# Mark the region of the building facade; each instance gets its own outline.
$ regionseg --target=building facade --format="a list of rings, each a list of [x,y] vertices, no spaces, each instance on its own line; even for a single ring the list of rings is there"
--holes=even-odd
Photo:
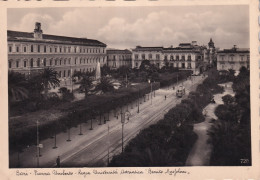
[[[33,33],[27,32],[7,31],[8,39],[8,69],[13,71],[22,73],[28,75],[48,67],[55,69],[58,73],[61,80],[65,80],[70,77],[76,71],[91,71],[95,70],[97,62],[100,62],[101,66],[107,63],[106,54],[106,44],[99,41],[90,39],[61,36],[52,35],[44,34],[41,28],[41,24],[37,22]]]
[[[105,52],[107,52],[107,65],[112,69],[118,69],[118,68],[123,66],[130,67],[131,69],[132,63],[132,52],[130,50],[124,49],[126,50],[113,49],[109,49]]]
[[[178,68],[182,70],[191,70],[195,73],[199,72],[203,69],[200,67],[204,66],[204,57],[203,52],[201,46],[198,46],[196,41],[191,42],[193,43],[182,43],[177,47],[171,47],[167,48],[161,47],[145,47],[137,46],[134,50],[133,48],[132,63],[132,68],[139,68],[140,65],[143,60],[148,60],[153,64],[160,68],[167,65],[173,67]]]
[[[143,60],[149,60],[151,64],[155,64],[156,66],[160,68],[163,66],[164,66],[163,57],[163,47],[148,47],[136,46],[136,48],[132,50],[132,68],[139,68]]]
[[[220,71],[226,70],[227,71],[230,69],[234,70],[237,74],[239,72],[240,68],[244,66],[245,67],[248,69],[249,69],[250,61],[250,53],[249,49],[240,49],[235,46],[233,48],[229,49],[225,49],[217,52],[217,70]]]

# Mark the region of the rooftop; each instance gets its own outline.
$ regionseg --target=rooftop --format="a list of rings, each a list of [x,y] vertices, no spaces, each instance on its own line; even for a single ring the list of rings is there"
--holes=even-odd
[[[58,43],[65,44],[77,45],[90,46],[97,46],[106,47],[106,44],[103,43],[97,40],[90,39],[84,38],[69,37],[65,36],[52,35],[46,34],[42,34],[42,39],[37,39],[37,41],[34,37],[34,33],[32,32],[27,32],[13,31],[9,30],[7,31],[8,41],[16,41],[35,42],[42,42],[55,43],[60,44]]]

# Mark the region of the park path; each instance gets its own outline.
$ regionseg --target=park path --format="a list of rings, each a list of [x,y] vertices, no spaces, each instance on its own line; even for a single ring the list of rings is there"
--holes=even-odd
[[[212,124],[211,119],[217,119],[217,118],[214,112],[216,107],[221,104],[223,104],[222,97],[228,94],[232,95],[233,97],[234,93],[232,89],[232,83],[228,82],[230,83],[220,84],[220,85],[224,87],[224,91],[222,94],[218,94],[214,95],[214,98],[216,103],[215,104],[211,103],[208,105],[203,109],[203,113],[205,116],[205,121],[204,121],[200,123],[194,124],[194,128],[193,131],[197,134],[198,138],[193,147],[186,161],[186,165],[189,166],[208,166],[210,161],[211,154],[212,148],[211,144],[207,143],[210,137],[208,134],[208,130],[211,128]]]

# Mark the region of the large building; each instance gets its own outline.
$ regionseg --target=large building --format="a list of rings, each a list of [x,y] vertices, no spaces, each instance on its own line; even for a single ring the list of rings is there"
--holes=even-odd
[[[198,46],[196,41],[191,42],[193,43],[182,43],[177,47],[171,47],[167,48],[161,47],[145,47],[137,46],[134,50],[133,48],[132,63],[132,68],[139,68],[140,65],[143,60],[148,60],[152,63],[150,64],[154,64],[159,68],[161,68],[167,64],[170,66],[178,68],[184,70],[192,70],[194,73],[202,71],[204,66],[205,66],[203,50],[202,46]]]
[[[123,66],[130,67],[132,66],[132,52],[130,50],[124,49],[126,50],[112,49],[107,49],[107,65],[112,69],[118,69],[118,68]]]
[[[29,75],[42,69],[49,67],[54,68],[58,73],[61,80],[66,80],[69,76],[76,71],[91,71],[95,70],[97,64],[99,61],[102,66],[107,63],[106,56],[106,44],[99,41],[85,38],[79,38],[62,36],[43,34],[40,23],[36,22],[34,32],[7,31],[8,39],[8,66],[9,70],[10,70],[22,73],[26,75]]]
[[[217,70],[221,71],[225,70],[227,71],[230,69],[234,70],[237,74],[242,66],[243,66],[249,69],[250,61],[250,53],[249,49],[241,49],[234,46],[233,48],[229,49],[225,49],[217,52]]]

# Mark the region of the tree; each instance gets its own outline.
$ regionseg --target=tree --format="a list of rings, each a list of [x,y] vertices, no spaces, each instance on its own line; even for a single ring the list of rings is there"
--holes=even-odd
[[[114,90],[114,87],[110,80],[106,77],[102,77],[100,80],[100,81],[95,88],[95,91],[98,92],[100,91],[104,93],[109,92]]]
[[[106,76],[110,74],[111,72],[109,66],[105,65],[102,67],[101,68],[101,76]]]
[[[43,86],[44,91],[44,95],[47,96],[48,92],[48,90],[52,87],[54,88],[59,86],[60,84],[60,79],[59,81],[57,73],[54,69],[50,68],[46,68],[41,72],[40,76],[41,80],[40,78],[41,85]]]
[[[28,98],[28,94],[29,94],[28,90],[26,88],[27,83],[25,78],[22,74],[15,72],[12,71],[8,73],[8,96],[10,101],[24,100],[24,99]]]
[[[222,99],[225,105],[229,105],[233,103],[234,103],[235,100],[233,96],[232,98],[232,96],[228,94],[224,96],[223,95]]]
[[[92,73],[88,72],[83,73],[81,74],[81,78],[79,82],[80,86],[80,90],[84,91],[85,95],[85,99],[87,97],[92,87],[93,83],[93,77]]]
[[[74,99],[73,93],[69,92],[71,91],[65,87],[63,87],[59,89],[59,94],[60,92],[62,96],[62,100],[69,101]]]

